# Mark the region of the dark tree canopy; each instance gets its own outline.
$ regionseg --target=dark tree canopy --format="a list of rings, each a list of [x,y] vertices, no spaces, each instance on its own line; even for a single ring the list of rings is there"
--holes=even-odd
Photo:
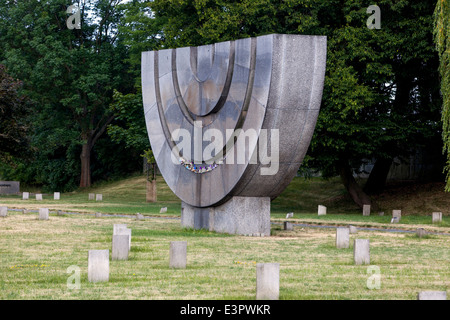
[[[12,78],[7,72],[5,66],[0,65],[0,161],[10,161],[12,157],[23,157],[29,154],[28,150],[29,146],[28,132],[29,130],[26,118],[30,110],[28,108],[26,98],[20,95],[19,90],[22,84],[21,82]]]

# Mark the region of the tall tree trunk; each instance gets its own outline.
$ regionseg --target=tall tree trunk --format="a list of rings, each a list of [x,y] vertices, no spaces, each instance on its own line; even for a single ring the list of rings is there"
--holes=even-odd
[[[372,205],[372,202],[370,198],[363,190],[356,181],[353,175],[352,170],[347,159],[340,159],[338,164],[338,168],[342,182],[349,193],[354,202],[361,208],[365,205]]]
[[[384,189],[386,184],[386,180],[392,163],[392,159],[385,159],[381,158],[377,159],[371,172],[365,185],[363,190],[368,194],[377,194],[381,193]]]
[[[90,142],[89,140],[84,144],[82,146],[82,151],[80,156],[81,160],[81,169],[80,188],[92,186],[91,185],[91,172],[90,167],[91,147],[92,147]]]

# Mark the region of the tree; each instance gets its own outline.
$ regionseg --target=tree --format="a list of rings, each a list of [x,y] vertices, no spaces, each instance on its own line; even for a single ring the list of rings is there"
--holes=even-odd
[[[0,161],[10,161],[11,157],[22,157],[29,153],[29,140],[27,134],[29,130],[26,118],[30,111],[27,107],[27,99],[19,94],[19,90],[22,85],[20,81],[14,80],[11,76],[7,74],[5,66],[0,65]]]
[[[44,132],[49,132],[55,144],[60,144],[65,151],[74,150],[74,140],[81,149],[79,157],[80,164],[79,187],[87,187],[91,185],[91,159],[93,148],[106,131],[107,127],[114,119],[114,115],[108,112],[108,106],[112,100],[113,88],[126,93],[132,81],[126,72],[128,67],[124,61],[127,56],[127,50],[118,37],[117,27],[121,13],[120,0],[79,1],[78,5],[81,12],[81,29],[69,30],[66,25],[67,15],[67,0],[36,1],[9,1],[1,0],[0,5],[0,57],[9,68],[12,74],[24,82],[24,90],[33,101],[38,114],[38,129],[34,139],[41,139],[41,147],[45,148],[49,140]]]
[[[435,27],[434,31],[436,46],[440,59],[440,64],[439,68],[441,76],[441,90],[443,97],[442,115],[443,129],[444,153],[446,153],[446,166],[447,178],[446,191],[450,191],[450,4],[448,0],[438,0],[436,6],[434,15],[435,19]]]
[[[340,175],[343,183],[354,201],[359,206],[372,203],[368,193],[382,191],[393,157],[407,155],[416,148],[427,145],[440,144],[440,123],[439,106],[441,101],[438,90],[437,57],[432,40],[432,14],[435,6],[426,0],[412,2],[404,0],[395,1],[389,0],[377,1],[382,13],[381,30],[366,28],[368,1],[342,0],[253,0],[233,1],[211,0],[156,0],[149,3],[156,19],[162,22],[161,35],[164,47],[194,46],[272,33],[324,35],[328,36],[327,70],[321,111],[308,155],[306,165],[320,169],[325,176]],[[352,174],[364,163],[364,159],[377,159],[364,191]]]

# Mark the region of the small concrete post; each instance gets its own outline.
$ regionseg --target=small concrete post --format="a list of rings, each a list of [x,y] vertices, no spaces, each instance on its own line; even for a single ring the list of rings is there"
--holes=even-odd
[[[393,210],[392,213],[392,218],[397,218],[397,222],[399,222],[401,218],[401,210]]]
[[[416,235],[420,238],[421,238],[426,235],[426,233],[425,229],[421,228],[418,228],[416,231]]]
[[[49,218],[49,209],[47,208],[40,208],[39,211],[39,220],[48,220]]]
[[[357,227],[350,225],[349,228],[349,233],[352,234],[356,234],[358,231]]]
[[[370,207],[370,205],[363,205],[363,216],[370,216],[371,205]]]
[[[131,232],[132,232],[130,228],[127,228],[127,225],[123,224],[114,224],[113,235],[125,235],[129,236],[129,248],[131,251],[131,236],[132,238]]]
[[[256,300],[279,300],[279,271],[280,267],[279,263],[259,263],[256,267]]]
[[[287,231],[292,231],[293,229],[293,224],[290,222],[285,221],[284,224],[284,230]]]
[[[354,242],[354,262],[356,265],[369,264],[370,264],[370,244],[369,239],[355,239]]]
[[[325,206],[321,205],[319,205],[318,208],[318,213],[319,217],[321,215],[326,215],[327,208]]]
[[[187,264],[187,242],[185,241],[172,241],[174,242],[170,242],[170,256],[169,267],[172,268],[185,269]]]
[[[129,250],[130,250],[129,243],[129,235],[113,235],[112,242],[112,260],[128,260]]]
[[[438,223],[442,222],[442,212],[433,212],[432,215],[432,223]]]
[[[340,249],[343,248],[349,248],[349,237],[350,229],[348,228],[336,228],[336,248]]]
[[[109,250],[89,250],[88,263],[88,282],[109,282]]]

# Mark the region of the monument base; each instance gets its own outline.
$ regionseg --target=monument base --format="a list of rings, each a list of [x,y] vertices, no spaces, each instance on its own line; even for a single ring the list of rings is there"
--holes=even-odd
[[[225,203],[216,207],[211,207],[201,208],[192,206],[182,202],[181,215],[181,222],[182,226],[197,229],[206,229],[222,233],[246,235],[251,234],[251,235],[270,236],[270,197],[243,197],[235,196]]]

